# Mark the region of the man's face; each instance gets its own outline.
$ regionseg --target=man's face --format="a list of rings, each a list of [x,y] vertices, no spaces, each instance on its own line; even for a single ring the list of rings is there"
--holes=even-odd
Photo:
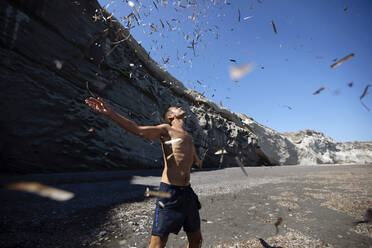
[[[181,107],[171,107],[172,115],[174,115],[174,117],[179,119],[180,118],[184,117],[186,113]]]

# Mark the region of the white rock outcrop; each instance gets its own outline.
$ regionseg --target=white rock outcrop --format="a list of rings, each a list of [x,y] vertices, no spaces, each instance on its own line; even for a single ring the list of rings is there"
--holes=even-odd
[[[260,149],[266,156],[270,163],[280,165],[288,165],[299,164],[303,165],[322,164],[347,164],[351,163],[364,164],[372,163],[372,142],[346,142],[344,143],[338,142],[320,132],[308,130],[286,133],[281,133],[269,128],[242,114],[240,116],[245,124],[248,125],[257,136]]]

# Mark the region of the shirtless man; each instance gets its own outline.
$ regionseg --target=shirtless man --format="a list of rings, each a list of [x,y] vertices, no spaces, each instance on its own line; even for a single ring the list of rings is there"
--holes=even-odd
[[[155,210],[150,248],[165,247],[169,233],[178,234],[182,226],[187,235],[189,243],[187,247],[201,247],[202,239],[200,228],[200,221],[199,210],[201,206],[197,196],[192,189],[190,185],[190,173],[191,167],[194,162],[200,169],[202,166],[202,162],[197,156],[191,135],[184,130],[184,123],[185,111],[178,107],[169,107],[163,117],[164,121],[168,124],[163,124],[156,126],[141,126],[117,113],[106,103],[101,99],[91,97],[85,100],[86,104],[95,111],[108,117],[124,129],[136,135],[151,139],[160,139],[162,143],[163,154],[165,163],[159,190],[165,192],[170,193],[171,198],[158,197]]]

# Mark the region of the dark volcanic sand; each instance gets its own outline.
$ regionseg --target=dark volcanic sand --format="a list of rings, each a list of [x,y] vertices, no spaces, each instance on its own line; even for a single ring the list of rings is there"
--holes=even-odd
[[[192,173],[192,184],[202,203],[203,207],[200,213],[202,219],[203,247],[263,247],[258,238],[272,246],[293,247],[372,247],[372,223],[353,225],[354,221],[361,220],[366,209],[372,207],[372,165],[339,165],[337,166],[298,166],[246,168],[249,177],[245,177],[240,168],[233,168],[196,172]],[[66,202],[58,202],[30,194],[0,189],[1,205],[0,247],[147,247],[150,236],[155,198],[145,199],[142,195],[147,186],[154,188],[160,182],[159,171],[131,172],[113,172],[81,173],[58,175],[28,176],[21,178],[12,178],[12,181],[40,181],[75,193],[75,198]],[[182,230],[179,235],[170,235],[167,247],[186,247],[186,234]],[[279,232],[276,236],[274,224],[280,216],[284,221],[279,227]]]

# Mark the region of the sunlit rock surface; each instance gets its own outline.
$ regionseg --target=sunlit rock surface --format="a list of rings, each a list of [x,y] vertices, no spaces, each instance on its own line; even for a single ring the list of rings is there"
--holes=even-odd
[[[372,163],[372,142],[350,142],[340,143],[326,136],[322,133],[310,130],[301,131],[286,133],[280,133],[256,122],[256,121],[251,118],[241,115],[243,122],[250,126],[258,138],[258,143],[262,151],[266,156],[271,164],[289,165],[294,164],[310,165],[313,164],[340,164],[357,163],[359,164]]]
[[[0,168],[1,172],[24,173],[81,171],[93,170],[161,168],[163,164],[160,144],[133,135],[123,130],[111,121],[92,112],[83,102],[91,93],[107,100],[116,111],[142,125],[157,125],[162,123],[161,116],[169,105],[180,105],[187,111],[186,128],[193,136],[199,157],[204,158],[204,167],[236,166],[236,157],[246,166],[309,163],[358,163],[371,160],[370,144],[356,147],[352,144],[340,144],[306,135],[299,140],[271,130],[247,118],[220,107],[193,90],[185,88],[183,84],[158,65],[118,22],[114,17],[108,18],[110,14],[100,10],[99,2],[86,0],[72,1],[47,1],[5,0],[0,2],[0,69],[1,73],[0,104],[1,109],[0,122]],[[222,165],[216,151],[221,149],[227,150]],[[105,18],[95,18],[102,13]]]

